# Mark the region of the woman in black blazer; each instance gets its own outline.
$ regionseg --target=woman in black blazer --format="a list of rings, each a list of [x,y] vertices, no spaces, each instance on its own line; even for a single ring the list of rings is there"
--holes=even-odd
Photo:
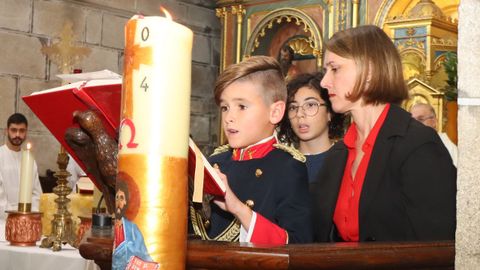
[[[349,113],[353,120],[343,140],[334,145],[327,156],[313,193],[315,237],[317,241],[405,241],[454,239],[456,212],[456,170],[446,149],[435,131],[414,120],[409,113],[397,106],[409,95],[403,78],[400,57],[389,37],[379,27],[368,25],[337,32],[327,43],[324,64],[326,72],[321,83],[322,87],[328,89],[333,108],[337,113]]]

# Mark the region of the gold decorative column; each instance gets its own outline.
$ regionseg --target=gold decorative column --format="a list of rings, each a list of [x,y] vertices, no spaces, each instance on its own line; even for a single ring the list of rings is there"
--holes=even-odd
[[[221,7],[223,8],[217,8],[216,11],[216,16],[221,19],[222,25],[221,49],[221,54],[220,56],[221,60],[219,70],[220,68],[220,72],[224,70],[226,66],[226,54],[227,46],[228,16],[227,8],[225,7]]]
[[[242,49],[241,47],[242,35],[242,31],[243,15],[245,14],[245,10],[242,5],[237,5],[239,6],[232,6],[232,13],[233,15],[237,15],[236,18],[237,18],[236,35],[236,63],[238,63],[242,60],[241,57],[241,53]]]
[[[337,0],[336,13],[337,17],[336,26],[336,30],[339,31],[345,30],[347,27],[347,14],[348,16],[347,4],[345,0]]]
[[[359,0],[353,0],[352,3],[352,8],[353,12],[352,17],[352,27],[356,27],[358,25],[359,17],[358,19],[359,9]]]
[[[329,39],[334,33],[334,14],[333,0],[330,0],[328,3],[328,15],[329,13],[328,20],[328,27],[329,31],[328,35]]]

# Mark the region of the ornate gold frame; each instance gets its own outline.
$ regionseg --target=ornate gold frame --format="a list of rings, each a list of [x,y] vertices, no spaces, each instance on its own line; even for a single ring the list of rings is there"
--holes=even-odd
[[[274,23],[280,24],[284,21],[288,22],[295,21],[295,24],[299,25],[303,24],[305,33],[309,33],[308,38],[308,42],[317,60],[317,67],[321,67],[322,57],[322,45],[323,41],[321,31],[313,19],[303,11],[293,8],[280,8],[269,13],[262,18],[249,37],[244,50],[243,57],[249,57],[260,44],[260,39],[264,37],[267,31],[272,28]]]

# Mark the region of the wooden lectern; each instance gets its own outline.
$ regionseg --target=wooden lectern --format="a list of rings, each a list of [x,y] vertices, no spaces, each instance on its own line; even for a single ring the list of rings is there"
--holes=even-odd
[[[268,246],[258,246],[242,243],[233,243],[196,240],[188,240],[186,269],[262,269],[266,270],[299,269],[454,269],[455,245],[453,241],[437,242],[392,242],[342,243],[294,244],[274,247]],[[85,237],[79,248],[81,256],[87,259],[94,260],[102,270],[111,269],[111,261],[113,242],[113,237],[97,235],[91,233]]]

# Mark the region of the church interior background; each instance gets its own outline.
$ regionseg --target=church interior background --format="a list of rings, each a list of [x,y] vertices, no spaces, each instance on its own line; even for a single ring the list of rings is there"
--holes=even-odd
[[[121,75],[123,69],[124,25],[135,14],[160,15],[159,4],[170,10],[175,20],[194,30],[194,46],[192,56],[191,134],[206,155],[210,153],[221,141],[218,111],[213,99],[213,85],[218,74],[228,65],[241,61],[243,58],[258,54],[270,55],[278,58],[279,48],[287,43],[295,52],[294,63],[302,72],[321,70],[323,49],[322,44],[335,32],[359,25],[372,24],[379,26],[392,38],[402,57],[404,75],[410,91],[410,99],[403,104],[407,110],[413,104],[419,102],[431,103],[439,116],[437,125],[457,143],[457,109],[455,100],[451,101],[445,97],[447,75],[443,67],[448,52],[456,52],[458,43],[458,19],[460,0],[0,0],[0,139],[3,144],[5,137],[6,120],[14,111],[25,114],[29,120],[29,139],[34,145],[33,151],[39,167],[39,174],[44,175],[47,169],[55,169],[59,145],[47,129],[28,108],[20,98],[33,92],[59,86],[61,82],[54,74],[60,73],[52,61],[40,51],[44,47],[59,41],[62,30],[69,20],[72,24],[74,44],[89,48],[91,53],[73,68],[87,72],[108,69]],[[457,245],[460,243],[470,253],[475,252],[474,263],[478,263],[479,232],[472,224],[478,221],[478,193],[470,197],[466,195],[471,190],[478,190],[478,175],[471,175],[471,186],[459,187],[458,209],[476,211],[475,214],[465,215],[456,220],[465,223],[463,240],[457,236]],[[475,162],[479,155],[472,151],[470,156],[464,155],[471,160],[459,166],[459,177],[465,179],[470,176],[465,168]],[[472,131],[464,134],[475,136],[476,119],[463,118],[471,121]],[[470,112],[473,116],[476,111],[474,107],[463,110],[464,116]],[[465,150],[476,139],[462,141]],[[473,6],[473,0],[462,1]],[[471,197],[476,196],[472,204]],[[467,122],[460,122],[465,127]]]
[[[444,95],[447,77],[443,64],[448,51],[456,53],[457,41],[458,1],[438,1],[427,0],[393,1],[355,0],[351,1],[341,0],[329,1],[218,1],[217,16],[222,20],[222,57],[221,68],[252,55],[269,55],[277,58],[281,47],[288,45],[295,51],[294,63],[301,72],[321,71],[323,50],[322,45],[334,32],[359,25],[372,24],[379,26],[392,38],[400,53],[404,69],[404,75],[410,91],[410,99],[402,104],[407,110],[415,103],[427,103],[433,106],[438,116],[437,126],[448,135],[456,144],[457,140],[456,123],[456,108],[454,103],[448,102]],[[445,108],[451,106],[450,111]]]
[[[362,24],[374,24],[385,30],[395,43],[402,57],[405,78],[410,90],[410,99],[402,105],[408,109],[413,103],[424,102],[432,104],[438,115],[438,125],[456,143],[456,103],[447,102],[444,92],[447,76],[443,68],[446,52],[457,52],[457,25],[459,0],[320,0],[278,1],[267,0],[247,1],[230,0],[172,1],[108,1],[90,0],[78,1],[4,0],[0,12],[0,48],[4,55],[0,60],[0,93],[3,105],[0,111],[0,129],[5,130],[7,116],[16,111],[24,113],[30,121],[29,137],[35,146],[34,152],[37,156],[42,153],[43,158],[37,160],[40,175],[44,175],[46,169],[55,169],[58,144],[50,133],[21,100],[21,96],[60,85],[60,81],[55,76],[59,71],[49,58],[41,53],[41,48],[57,42],[67,21],[71,21],[74,41],[80,46],[89,47],[92,53],[74,67],[85,72],[108,69],[121,74],[123,68],[124,24],[133,14],[160,15],[158,5],[163,5],[172,12],[175,19],[191,28],[195,32],[192,67],[191,134],[205,153],[209,153],[222,141],[217,109],[213,101],[212,89],[218,73],[228,65],[238,62],[246,56],[262,54],[277,57],[282,46],[287,44],[295,50],[294,63],[302,72],[321,70],[323,49],[321,44],[337,31]],[[5,140],[4,131],[0,138]],[[448,111],[447,106],[454,106]]]

